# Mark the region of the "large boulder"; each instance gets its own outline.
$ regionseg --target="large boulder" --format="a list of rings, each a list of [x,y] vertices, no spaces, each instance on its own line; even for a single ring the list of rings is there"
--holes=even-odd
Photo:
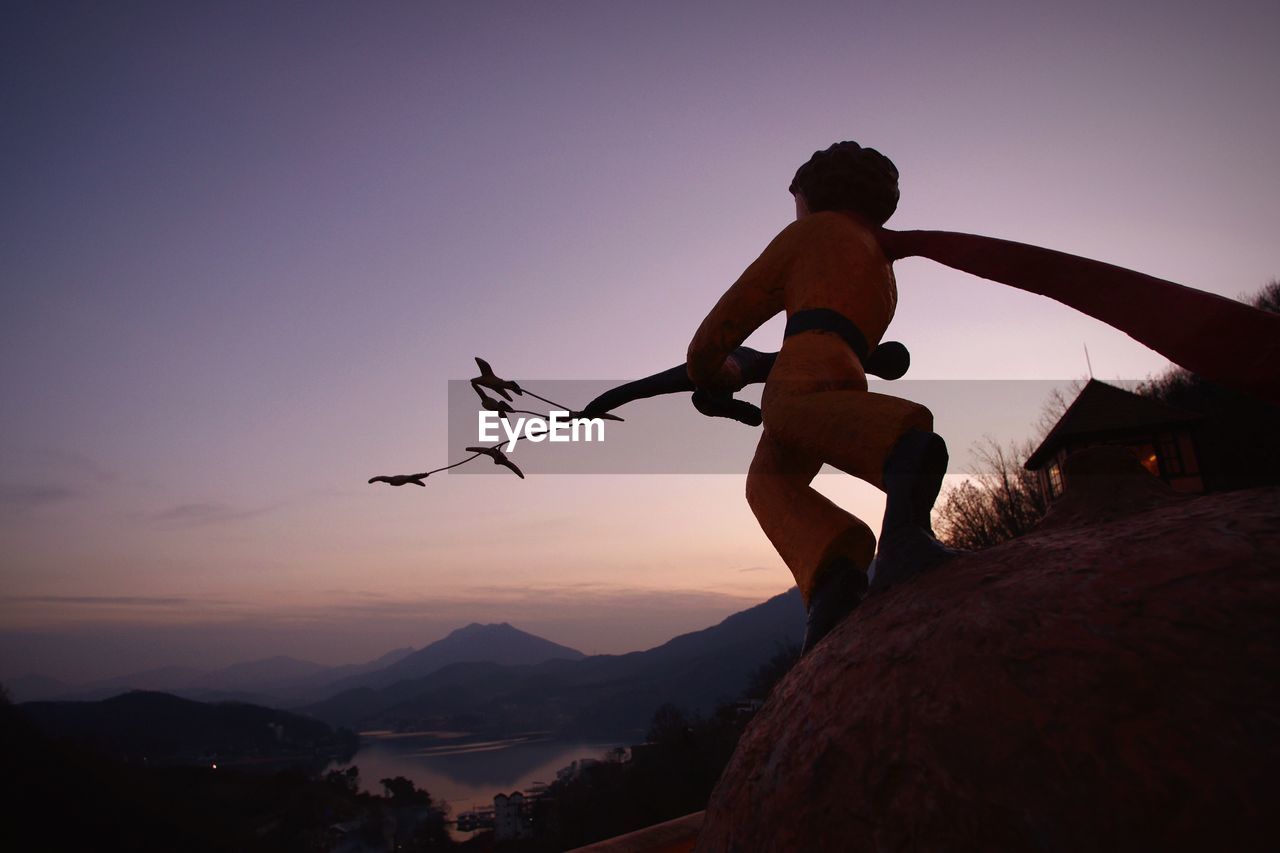
[[[1280,825],[1280,488],[1183,499],[1156,495],[1145,509],[1133,502],[1117,517],[1116,501],[1092,521],[1077,499],[1043,529],[995,548],[965,555],[867,601],[792,670],[747,731],[713,795],[698,843],[699,851],[935,850],[939,851],[1224,850],[1276,849]]]

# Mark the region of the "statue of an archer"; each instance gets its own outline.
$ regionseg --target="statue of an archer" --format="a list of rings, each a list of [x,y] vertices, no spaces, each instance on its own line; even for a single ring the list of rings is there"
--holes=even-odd
[[[1033,246],[973,235],[931,231],[895,232],[882,228],[899,202],[898,171],[888,157],[851,141],[815,153],[797,172],[790,186],[797,215],[721,298],[694,334],[685,363],[604,393],[577,414],[598,418],[633,400],[690,390],[698,411],[765,427],[747,476],[746,497],[761,526],[795,577],[808,610],[804,651],[811,649],[870,593],[901,582],[957,554],[934,538],[929,518],[947,467],[947,445],[933,430],[933,415],[920,404],[867,390],[867,374],[893,379],[905,374],[910,358],[902,344],[882,341],[898,302],[892,262],[907,256],[924,257],[991,280],[1056,299],[1121,330],[1184,367],[1216,382],[1280,403],[1280,315],[1118,267]],[[809,484],[825,463],[885,490],[886,507],[878,542],[868,526],[815,491]],[[781,311],[788,319],[780,352],[761,353],[741,345],[754,330]],[[732,395],[756,381],[765,383],[760,409]]]
[[[1028,245],[972,235],[930,231],[893,232],[883,228],[899,200],[897,167],[878,151],[843,141],[815,154],[797,172],[789,188],[796,204],[796,221],[783,230],[710,311],[691,340],[686,364],[606,393],[586,407],[586,413],[609,411],[631,399],[692,389],[694,405],[703,413],[765,426],[745,483],[747,499],[761,526],[795,577],[808,611],[804,650],[808,651],[869,593],[905,580],[956,554],[935,539],[929,518],[947,467],[947,445],[932,429],[932,414],[920,404],[868,391],[867,374],[894,380],[905,373],[910,359],[902,344],[881,341],[898,302],[892,261],[911,256],[924,257],[979,276],[1056,299],[1117,328],[1201,376],[1280,403],[1280,315],[1107,264]],[[824,463],[871,483],[887,493],[879,543],[868,526],[815,491],[809,484]],[[765,354],[741,346],[762,323],[785,310],[788,319],[780,352]],[[746,384],[765,382],[760,410],[731,396]]]

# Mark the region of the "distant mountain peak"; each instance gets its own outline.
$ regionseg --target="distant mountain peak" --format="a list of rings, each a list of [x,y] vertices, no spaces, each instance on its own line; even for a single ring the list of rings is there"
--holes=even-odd
[[[533,665],[554,659],[577,660],[586,656],[581,652],[521,630],[506,622],[484,624],[473,622],[451,632],[443,638],[407,655],[382,669],[336,682],[336,686],[343,689],[359,686],[386,686],[397,681],[421,677],[454,663],[490,663],[506,665]]]
[[[519,629],[507,622],[493,623],[481,623],[473,622],[448,634],[445,639],[458,636],[493,635],[516,635],[540,640],[542,639]]]

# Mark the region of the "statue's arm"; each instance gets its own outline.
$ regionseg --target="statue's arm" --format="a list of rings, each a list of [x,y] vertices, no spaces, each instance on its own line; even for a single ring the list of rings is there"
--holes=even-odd
[[[890,259],[917,256],[927,258],[967,273],[1055,299],[1124,332],[1182,366],[1211,380],[1280,403],[1280,315],[1255,309],[1240,302],[1102,262],[1026,244],[976,235],[939,231],[881,231],[881,246]]]
[[[729,357],[752,332],[784,309],[784,291],[785,279],[794,256],[794,223],[777,236],[765,250],[724,294],[699,326],[688,347],[686,363],[688,375],[697,388],[742,386],[742,365]]]
[[[606,391],[587,404],[582,411],[584,415],[590,417],[612,412],[619,407],[634,401],[672,393],[693,391],[693,384],[688,376],[685,365],[681,364],[647,377],[622,384]]]
[[[694,391],[695,387],[688,374],[686,364],[680,364],[650,376],[624,384],[608,390],[590,402],[583,410],[583,414],[589,417],[611,412],[621,406],[634,401],[667,394]],[[737,347],[731,354],[740,371],[743,386],[765,381],[778,353],[763,353],[747,347]],[[705,414],[721,414],[710,410],[729,399],[731,392],[726,390],[721,394],[704,393],[695,399],[695,405]]]

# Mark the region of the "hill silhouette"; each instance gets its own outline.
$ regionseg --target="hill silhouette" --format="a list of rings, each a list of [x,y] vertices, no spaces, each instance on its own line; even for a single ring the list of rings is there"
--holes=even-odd
[[[203,703],[163,693],[138,691],[95,702],[31,702],[17,706],[21,713],[49,737],[71,740],[100,753],[127,760],[156,762],[171,759],[193,760],[202,756],[226,756],[268,758],[300,753],[313,754],[327,750],[340,751],[354,747],[353,737],[337,735],[327,723],[284,711],[240,703]]]
[[[331,682],[385,668],[413,652],[414,648],[407,647],[390,651],[373,660],[356,664],[329,666],[285,656],[238,663],[212,670],[188,666],[165,666],[80,684],[69,684],[32,673],[6,682],[15,701],[97,701],[134,691],[164,692],[200,701],[238,701],[275,707],[315,700]]]
[[[515,666],[492,663],[452,664],[423,677],[404,680],[381,688],[363,687],[344,691],[324,701],[299,709],[334,724],[362,729],[451,730],[513,732],[537,730],[597,736],[633,735],[643,730],[656,708],[667,702],[695,710],[710,710],[716,703],[740,696],[753,672],[788,644],[798,644],[803,633],[804,612],[797,589],[733,615],[715,626],[678,637],[654,649],[622,655],[604,655]]]
[[[332,827],[338,822],[376,839],[382,837],[388,818],[403,820],[404,811],[386,799],[377,799],[323,777],[315,778],[290,761],[288,771],[271,764],[229,768],[220,760],[216,769],[207,763],[122,760],[61,737],[52,737],[33,722],[27,710],[10,704],[0,695],[0,745],[8,771],[0,777],[0,797],[5,807],[0,825],[0,850],[82,851],[99,850],[270,853],[281,851],[331,849]],[[126,697],[95,704],[122,711],[157,708],[183,715],[190,709],[182,700],[154,695]],[[311,770],[318,770],[328,761],[321,756]],[[376,849],[391,849],[384,837]]]

